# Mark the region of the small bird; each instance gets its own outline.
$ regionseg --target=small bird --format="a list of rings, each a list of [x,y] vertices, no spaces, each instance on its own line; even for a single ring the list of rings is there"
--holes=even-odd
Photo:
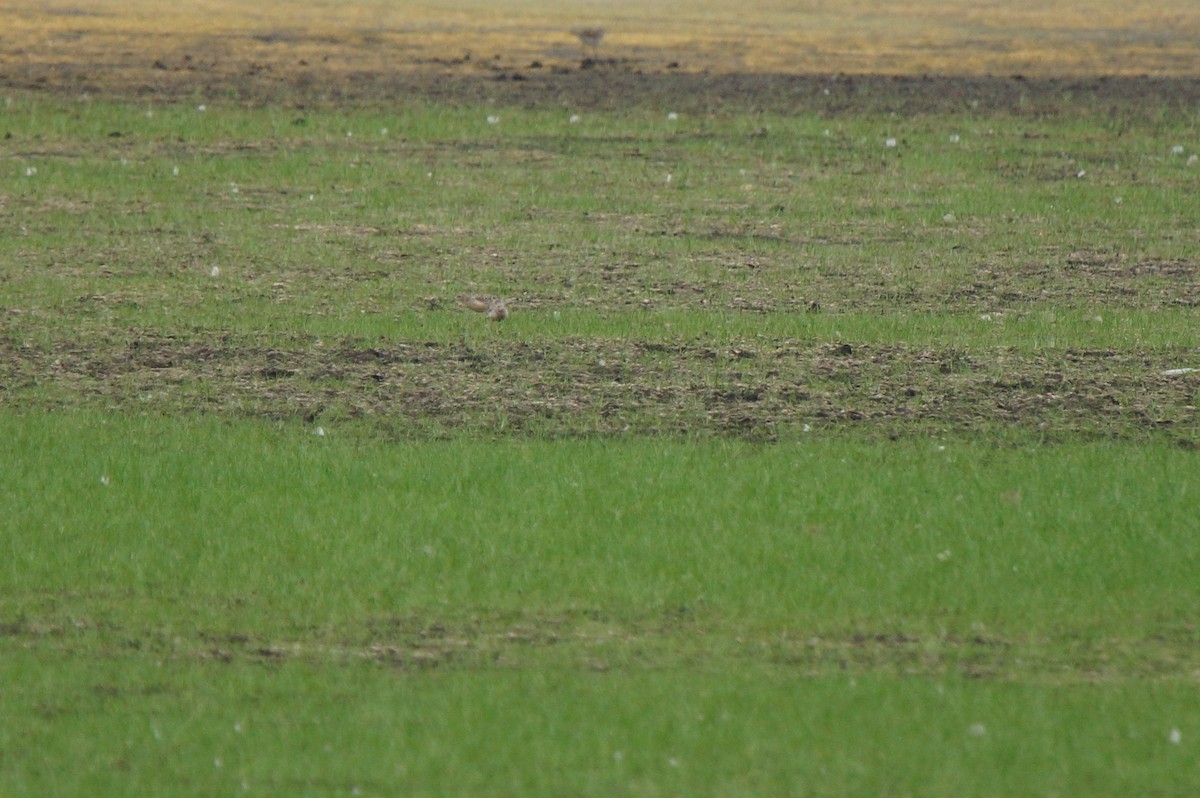
[[[578,37],[582,45],[592,48],[593,56],[597,54],[599,46],[605,35],[605,29],[600,27],[588,27],[584,28],[574,28],[571,32]]]
[[[490,320],[499,322],[505,320],[508,316],[508,310],[504,301],[498,298],[482,296],[458,295],[456,298],[458,302],[473,311],[486,314]]]

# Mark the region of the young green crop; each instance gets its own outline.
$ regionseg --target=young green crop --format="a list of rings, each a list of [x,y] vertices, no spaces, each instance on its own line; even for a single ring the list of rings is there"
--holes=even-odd
[[[844,439],[772,446],[679,440],[378,443],[292,425],[66,414],[3,417],[0,451],[6,464],[4,558],[0,570],[0,709],[6,717],[0,787],[13,793],[198,795],[224,790],[490,795],[655,794],[666,788],[707,795],[804,790],[827,795],[895,789],[935,796],[1041,794],[1087,783],[1091,794],[1117,796],[1162,785],[1182,795],[1198,786],[1188,747],[1200,714],[1194,695],[1196,563],[1191,511],[1199,478],[1191,453],[1163,445],[999,446],[965,440],[860,443]]]
[[[0,255],[0,656],[0,793],[204,795],[223,792],[409,795],[1196,794],[1197,701],[1196,404],[1196,168],[1176,146],[1197,140],[1195,120],[1182,113],[1143,118],[1089,107],[1057,114],[676,115],[644,108],[602,113],[429,105],[243,108],[220,102],[148,107],[16,94],[4,109]],[[512,317],[495,325],[455,305],[457,293],[493,293],[509,299]]]

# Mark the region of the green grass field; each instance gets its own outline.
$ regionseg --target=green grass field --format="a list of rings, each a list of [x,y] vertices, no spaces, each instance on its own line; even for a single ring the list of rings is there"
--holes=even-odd
[[[1198,496],[1200,262],[1196,115],[1071,104],[1020,112],[887,114],[870,109],[785,115],[679,114],[643,105],[603,113],[409,103],[247,107],[222,101],[143,105],[15,93],[0,107],[0,218],[9,232],[0,241],[0,795],[603,795],[1190,796],[1200,792]],[[503,295],[513,316],[494,325],[454,304],[456,293]]]

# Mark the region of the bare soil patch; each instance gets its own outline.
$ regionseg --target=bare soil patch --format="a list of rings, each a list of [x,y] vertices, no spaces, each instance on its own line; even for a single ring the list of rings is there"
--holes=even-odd
[[[99,637],[107,657],[149,651],[160,657],[226,663],[254,663],[271,666],[290,661],[317,664],[370,662],[402,672],[505,670],[531,667],[535,662],[599,672],[669,666],[678,662],[680,648],[711,659],[773,666],[806,675],[889,673],[905,676],[957,676],[981,680],[1067,684],[1188,679],[1198,663],[1189,630],[1137,640],[1106,638],[1057,640],[987,634],[925,636],[869,629],[834,635],[782,631],[764,637],[747,630],[712,629],[704,613],[686,606],[638,619],[621,619],[596,610],[436,617],[424,614],[373,617],[352,628],[315,629],[304,639],[273,639],[255,633],[231,631],[173,634],[128,628],[76,614],[69,622],[58,618],[22,619],[0,625],[0,638],[20,641],[24,646],[71,646],[76,635]]]
[[[405,102],[420,98],[453,103],[598,109],[647,104],[688,112],[873,108],[914,112],[975,107],[1055,114],[1065,95],[1080,101],[1143,108],[1194,107],[1200,95],[1196,66],[1200,52],[1200,11],[1135,8],[1110,0],[1091,5],[1087,14],[1065,0],[1043,4],[1035,11],[962,2],[883,7],[876,3],[844,3],[831,10],[759,4],[733,9],[720,2],[699,2],[685,9],[622,1],[585,9],[598,20],[581,20],[582,8],[543,4],[458,2],[400,8],[368,0],[326,6],[269,0],[253,10],[226,0],[179,5],[146,0],[98,0],[85,6],[42,4],[9,8],[0,42],[0,91],[25,90],[158,101],[229,98],[251,103]],[[589,51],[570,31],[587,21],[607,30],[602,46]]]
[[[0,337],[0,403],[15,407],[71,406],[157,412],[202,412],[300,421],[316,425],[355,420],[375,434],[395,439],[467,433],[567,436],[602,434],[729,435],[765,441],[853,428],[879,435],[991,431],[1018,428],[1048,439],[1070,436],[1127,437],[1166,433],[1190,447],[1200,441],[1195,402],[1200,393],[1200,372],[1163,375],[1191,355],[1187,350],[1077,350],[1031,355],[1016,351],[754,339],[716,348],[699,343],[565,339],[536,343],[497,339],[472,343],[408,342],[382,346],[349,338],[334,342],[297,341],[293,348],[263,347],[241,340],[186,340],[144,331],[127,343],[108,346],[64,341],[40,347]]]
[[[1058,116],[1069,108],[1131,113],[1193,108],[1200,100],[1200,79],[1193,77],[1082,77],[849,75],[837,73],[789,74],[717,74],[644,71],[635,64],[615,59],[598,67],[566,67],[555,70],[528,67],[475,74],[369,70],[339,73],[312,67],[279,68],[267,78],[239,73],[165,73],[152,80],[131,80],[97,70],[90,64],[62,63],[50,69],[32,68],[0,72],[0,90],[24,90],[161,102],[227,98],[254,105],[278,104],[393,103],[419,100],[451,104],[598,111],[647,106],[689,113],[835,113],[859,110],[920,114],[988,110],[1038,116]]]

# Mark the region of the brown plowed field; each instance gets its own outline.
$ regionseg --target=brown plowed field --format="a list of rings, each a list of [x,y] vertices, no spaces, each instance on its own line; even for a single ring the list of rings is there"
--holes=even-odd
[[[1085,86],[1100,99],[1195,105],[1200,57],[1200,6],[1190,3],[1051,2],[1031,3],[920,2],[887,5],[865,2],[799,4],[778,2],[736,4],[699,0],[680,8],[666,2],[546,3],[512,0],[506,2],[388,3],[381,0],[237,3],[227,0],[199,0],[184,4],[150,0],[53,0],[0,4],[0,88],[156,99],[222,96],[257,102],[329,100],[397,100],[419,96],[455,101],[593,108],[659,101],[679,110],[728,106],[786,111],[809,103],[832,74],[853,79],[860,101],[881,106],[952,108],[967,96],[989,98],[999,105],[1059,98],[1063,84]],[[607,35],[596,49],[584,47],[570,31],[586,25],[604,26]]]

